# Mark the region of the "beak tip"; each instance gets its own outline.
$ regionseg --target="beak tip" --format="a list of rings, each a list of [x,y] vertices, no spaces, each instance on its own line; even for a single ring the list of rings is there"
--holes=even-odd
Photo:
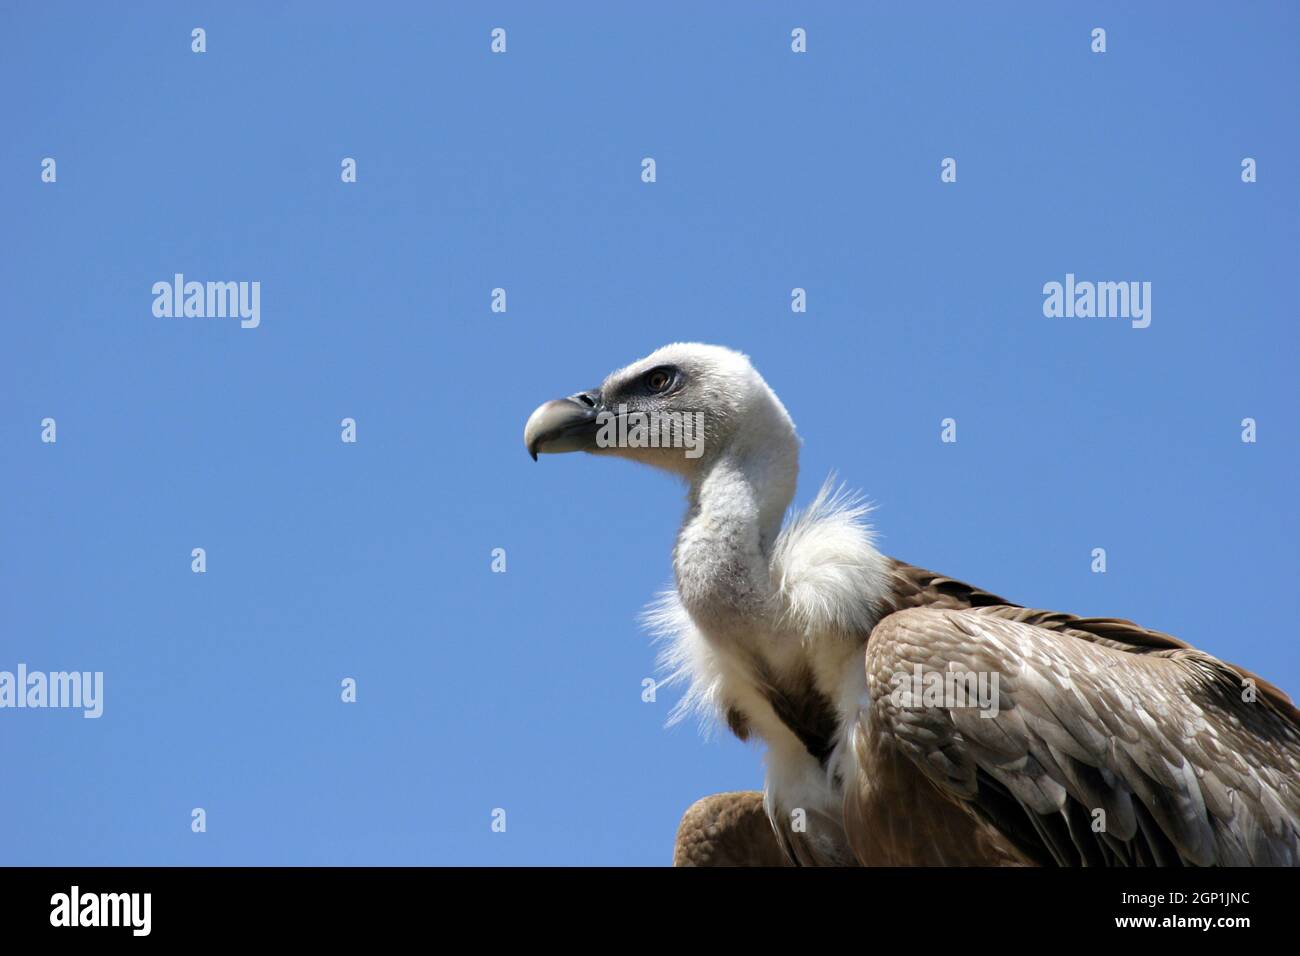
[[[535,462],[541,452],[559,453],[583,450],[595,441],[598,416],[593,400],[584,393],[580,393],[581,401],[574,397],[549,401],[538,407],[532,414],[525,425],[523,437],[526,449]]]

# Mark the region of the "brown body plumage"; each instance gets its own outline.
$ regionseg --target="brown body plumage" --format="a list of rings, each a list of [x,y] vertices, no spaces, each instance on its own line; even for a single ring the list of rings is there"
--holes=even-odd
[[[870,701],[853,736],[858,774],[845,794],[845,832],[855,862],[867,865],[1296,865],[1296,822],[1300,817],[1300,715],[1284,692],[1249,672],[1206,655],[1171,636],[1124,621],[1025,608],[970,585],[895,561],[882,618],[862,644]],[[821,860],[801,845],[800,835],[778,824],[769,833],[755,832],[751,810],[762,795],[754,792],[706,798],[682,819],[675,864],[712,865],[708,845],[726,846],[726,866],[745,858],[771,861],[774,846],[792,863],[844,863],[845,859]],[[966,670],[1005,673],[1001,711],[984,730],[977,715],[953,718],[956,711],[924,707],[900,712],[889,703],[889,677],[919,665],[926,671],[960,665]],[[1162,702],[1159,726],[1138,717],[1131,697],[1145,688]],[[1043,680],[1034,662],[1055,660],[1071,683]],[[1012,658],[1002,643],[1020,640],[1037,646]],[[1055,712],[1053,696],[1068,703],[1068,722]],[[746,840],[756,844],[749,856],[735,847]],[[712,811],[706,828],[699,806]]]

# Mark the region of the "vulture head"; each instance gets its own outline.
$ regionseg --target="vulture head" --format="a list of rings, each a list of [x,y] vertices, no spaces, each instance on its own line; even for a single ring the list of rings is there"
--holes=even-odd
[[[599,387],[544,403],[531,414],[525,427],[524,442],[531,456],[578,451],[626,458],[667,470],[691,482],[723,458],[744,463],[752,468],[786,472],[791,480],[797,467],[797,439],[790,415],[744,354],[719,346],[682,342],[667,346],[608,375]]]

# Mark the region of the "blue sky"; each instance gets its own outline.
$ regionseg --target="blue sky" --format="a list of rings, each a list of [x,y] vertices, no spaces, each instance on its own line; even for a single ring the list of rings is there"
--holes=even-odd
[[[573,456],[529,461],[520,437],[528,412],[671,340],[713,341],[747,351],[789,408],[805,440],[798,504],[832,471],[873,499],[884,551],[1036,606],[1132,619],[1177,635],[1298,692],[1296,297],[1300,14],[1292,4],[780,4],[534,5],[19,3],[0,8],[0,270],[7,306],[0,332],[0,668],[104,671],[104,717],[57,710],[0,710],[0,864],[666,864],[680,811],[706,792],[762,785],[759,749],[663,723],[677,692],[639,699],[655,653],[636,623],[639,609],[666,583],[683,493],[670,479],[623,462]],[[262,323],[153,317],[151,285],[180,271],[190,279],[260,281]],[[1043,317],[1042,285],[1065,277],[1152,282],[1152,323]],[[808,29],[808,54],[790,52],[791,28]],[[507,54],[489,53],[491,28],[507,29]],[[942,418],[958,420],[958,443],[939,442]],[[1108,573],[1090,573],[1092,548],[1107,548]],[[939,182],[942,158],[958,159],[957,183]],[[339,702],[342,678],[358,681],[358,703]],[[508,313],[489,311],[492,288],[507,289]],[[340,182],[341,158],[357,159],[358,182]],[[807,288],[808,313],[790,312],[794,286]],[[342,418],[357,419],[358,443],[340,442]],[[1258,183],[1241,182],[1242,158],[1258,160]],[[1239,440],[1245,416],[1258,420],[1258,443]],[[1107,53],[1089,51],[1094,26],[1107,29]],[[207,53],[190,52],[192,28],[207,29]],[[190,572],[193,547],[207,549],[207,573]],[[57,183],[41,183],[42,158],[57,159]],[[39,440],[44,417],[57,419],[57,444]],[[190,832],[192,808],[207,810],[207,833]],[[490,573],[495,547],[507,549],[508,573]],[[657,160],[657,183],[640,182],[645,156]],[[490,832],[495,807],[507,809],[507,832]]]

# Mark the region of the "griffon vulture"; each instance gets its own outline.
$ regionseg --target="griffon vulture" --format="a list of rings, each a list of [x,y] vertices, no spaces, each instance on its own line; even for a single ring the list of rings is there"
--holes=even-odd
[[[651,627],[667,638],[666,665],[690,680],[683,708],[715,712],[741,740],[757,736],[766,744],[766,791],[706,797],[686,812],[674,856],[678,864],[913,865],[1293,865],[1300,862],[1300,715],[1284,693],[1248,672],[1132,622],[1025,608],[989,592],[882,555],[874,548],[861,501],[825,486],[807,509],[783,520],[796,488],[799,441],[787,410],[744,356],[723,347],[674,343],[608,376],[599,388],[545,403],[528,418],[524,438],[529,454],[582,451],[630,458],[680,475],[688,484],[687,507],[672,556],[676,586],[649,611]],[[688,432],[702,415],[703,441]]]

